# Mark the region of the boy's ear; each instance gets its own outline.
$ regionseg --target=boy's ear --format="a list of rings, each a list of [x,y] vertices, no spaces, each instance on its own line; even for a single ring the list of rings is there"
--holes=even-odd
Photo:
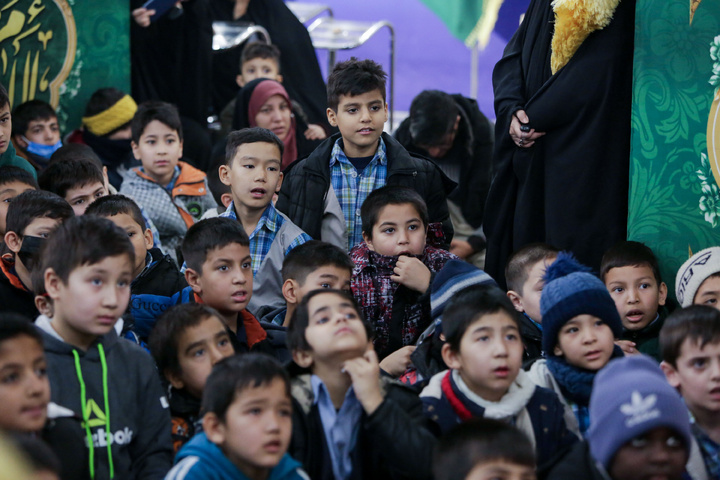
[[[665,305],[667,298],[668,291],[667,286],[665,282],[661,282],[659,286],[659,288],[658,305],[663,306]]]
[[[275,79],[278,83],[282,83],[283,82],[283,78],[282,74],[277,74]]]
[[[171,386],[177,390],[183,389],[185,385],[184,383],[178,374],[169,370],[165,370],[163,373],[166,379],[170,382]]]
[[[461,367],[458,352],[453,351],[449,343],[444,343],[441,349],[441,355],[445,363],[449,368],[454,369],[458,369]]]
[[[139,150],[138,146],[133,139],[132,141],[131,139],[131,146],[134,158],[139,161],[141,160],[140,156],[139,155]]]
[[[224,164],[220,165],[218,170],[219,178],[222,183],[227,186],[231,186],[230,173],[230,168],[227,164]]]
[[[667,379],[668,383],[675,388],[680,388],[680,381],[678,373],[676,369],[670,364],[668,362],[662,361],[660,364],[660,366]]]
[[[225,441],[225,425],[217,416],[214,412],[209,412],[204,415],[202,422],[203,431],[211,442],[217,445],[222,445]]]
[[[284,176],[282,172],[280,172],[279,175],[277,184],[275,189],[275,193],[279,193],[281,186],[282,185]]]
[[[327,108],[326,112],[329,124],[333,127],[338,127],[337,122],[336,113],[333,109],[329,108]]]
[[[183,152],[184,140],[180,139],[182,140],[179,140],[179,158],[182,158],[183,156]]]
[[[44,279],[45,289],[49,297],[54,300],[58,299],[60,294],[60,290],[63,285],[62,280],[52,268],[48,268],[43,275]]]
[[[36,295],[34,299],[35,306],[40,313],[48,317],[52,317],[53,313],[52,304],[47,297],[40,295]]]
[[[365,242],[370,250],[373,251],[374,251],[374,247],[372,241],[372,240],[368,234],[364,231],[362,233],[362,237]]]
[[[12,231],[7,231],[4,238],[5,243],[12,252],[16,254],[19,252],[22,244],[22,240],[17,233]]]
[[[296,305],[300,302],[301,298],[299,298],[298,291],[299,286],[295,280],[291,279],[287,279],[282,286],[282,292],[283,296],[288,304],[294,304]]]
[[[237,84],[240,88],[244,87],[244,82],[243,76],[242,74],[238,74],[237,76],[236,74],[236,82]]]
[[[23,149],[27,148],[28,144],[24,139],[23,141],[22,135],[12,135],[12,142]]]
[[[189,268],[186,268],[185,273],[185,277],[186,281],[190,287],[192,287],[193,291],[198,294],[202,294],[202,286],[200,278],[200,274],[193,269]]]
[[[232,195],[229,193],[223,193],[221,196],[221,202],[224,206],[225,208],[229,208],[230,204],[232,201]]]
[[[560,344],[556,344],[554,348],[553,353],[556,356],[561,357],[565,354],[564,353],[559,345]]]
[[[312,352],[304,350],[293,350],[292,355],[293,361],[298,365],[303,368],[310,368],[313,363],[313,357]]]
[[[522,298],[517,292],[513,290],[509,290],[507,293],[508,298],[510,299],[517,312],[524,312],[524,306],[523,308]]]
[[[384,123],[387,123],[389,119],[388,109],[388,105],[386,101],[383,101],[384,106],[384,110],[385,116]]]
[[[144,237],[146,249],[149,250],[153,247],[154,243],[154,239],[153,234],[151,229],[147,228],[144,232]]]

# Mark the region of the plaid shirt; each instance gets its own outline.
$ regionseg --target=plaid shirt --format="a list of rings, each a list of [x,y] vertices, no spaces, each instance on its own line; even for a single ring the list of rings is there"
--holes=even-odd
[[[279,215],[272,203],[269,203],[267,208],[263,213],[254,230],[249,236],[250,242],[250,251],[252,262],[253,274],[256,275],[263,260],[269,251],[277,233],[280,229],[284,222],[284,218]],[[303,233],[292,241],[284,253],[286,255],[294,248],[312,239],[307,234]],[[225,212],[218,216],[238,220],[234,206],[234,203],[231,203]]]
[[[692,432],[699,445],[707,472],[710,478],[716,479],[720,478],[720,446],[716,443],[695,423],[695,419],[691,418],[691,426]]]
[[[342,149],[341,138],[336,141],[330,157],[331,183],[343,211],[347,230],[348,242],[347,251],[362,241],[362,223],[360,213],[360,207],[367,197],[372,191],[385,185],[387,176],[387,162],[386,147],[384,141],[380,137],[379,146],[374,157],[362,172],[358,173]]]

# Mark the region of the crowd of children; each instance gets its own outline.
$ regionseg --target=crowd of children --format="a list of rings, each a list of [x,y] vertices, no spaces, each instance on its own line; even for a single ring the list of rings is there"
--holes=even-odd
[[[409,153],[383,130],[387,119],[384,72],[375,62],[351,59],[334,67],[328,83],[328,122],[340,131],[327,137],[318,124],[296,135],[323,141],[307,157],[297,160],[296,137],[282,128],[245,118],[248,127],[226,133],[223,156],[207,174],[183,159],[183,127],[175,106],[160,102],[136,103],[114,88],[95,94],[73,143],[63,146],[51,106],[37,101],[17,106],[11,116],[7,94],[0,85],[0,228],[4,243],[0,272],[0,428],[29,459],[37,478],[76,479],[452,479],[720,479],[720,310],[720,253],[720,246],[696,252],[679,270],[675,285],[676,309],[652,251],[640,242],[624,241],[605,252],[598,276],[570,253],[541,243],[526,245],[511,256],[505,268],[506,292],[488,274],[448,252],[453,233],[446,196],[456,187],[433,161]],[[269,118],[289,108],[275,49],[253,46],[243,58],[238,84],[256,92],[261,78],[272,77],[261,103],[248,92],[227,109],[237,115],[244,101],[255,116],[270,102]]]

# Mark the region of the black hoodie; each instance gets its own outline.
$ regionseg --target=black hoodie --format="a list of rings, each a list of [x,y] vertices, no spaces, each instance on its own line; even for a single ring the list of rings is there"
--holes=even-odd
[[[172,464],[171,422],[168,407],[153,361],[149,354],[135,344],[119,338],[114,330],[98,338],[86,352],[62,341],[45,316],[40,316],[35,323],[42,334],[47,361],[52,401],[77,413],[86,420],[86,437],[91,434],[94,445],[88,455],[93,458],[94,478],[98,480],[110,479],[111,464],[116,479],[163,479]],[[109,424],[111,454],[109,457],[106,436]]]

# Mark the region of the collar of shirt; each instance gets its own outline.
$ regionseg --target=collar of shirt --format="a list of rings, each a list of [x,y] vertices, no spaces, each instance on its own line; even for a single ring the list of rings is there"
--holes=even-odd
[[[345,163],[354,169],[354,167],[343,150],[344,144],[341,136],[335,143],[331,153],[329,165],[332,169],[336,162]],[[387,156],[386,151],[387,151],[385,143],[381,137],[379,140],[379,145],[377,150],[373,159],[368,165],[366,169],[372,165],[387,165]]]
[[[707,470],[711,478],[719,478],[720,472],[720,445],[708,436],[696,422],[694,416],[690,415],[691,424],[691,428],[693,435],[697,441]]]
[[[360,421],[363,409],[356,397],[352,385],[347,391],[341,408],[336,410],[325,385],[319,377],[312,375],[311,382],[314,398],[314,402],[318,408],[329,452],[331,457],[334,476],[336,480],[348,479],[352,471],[351,453],[355,445],[360,425]]]
[[[279,217],[278,213],[272,203],[269,203],[258,222],[255,228],[249,236],[251,240],[263,227],[275,234],[280,226]],[[238,219],[234,205],[234,202],[231,202],[226,211],[217,216],[219,217],[230,218],[237,221]]]

